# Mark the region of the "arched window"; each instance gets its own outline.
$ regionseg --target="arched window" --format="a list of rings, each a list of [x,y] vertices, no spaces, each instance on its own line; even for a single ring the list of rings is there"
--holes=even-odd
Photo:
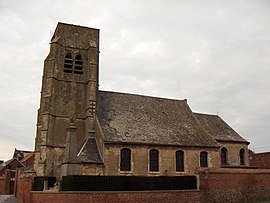
[[[71,53],[67,53],[64,60],[64,72],[71,73],[72,73],[73,61]]]
[[[242,147],[242,149],[240,149],[240,165],[245,165],[245,151]]]
[[[151,171],[159,171],[159,151],[155,149],[151,149],[153,150],[150,150],[149,155],[150,162],[149,169]]]
[[[176,158],[176,170],[177,172],[184,171],[184,152],[179,150],[178,152],[177,150],[175,154]]]
[[[200,153],[200,167],[208,167],[208,157],[206,156],[208,156],[207,152],[204,151]]]
[[[75,74],[82,74],[83,72],[83,63],[82,58],[80,54],[77,54],[75,58],[75,62],[74,71]]]
[[[121,149],[120,167],[120,171],[131,171],[131,150],[127,148],[122,148],[124,149]]]
[[[221,164],[223,165],[227,165],[228,164],[228,160],[227,156],[228,152],[226,148],[222,148],[221,151]]]

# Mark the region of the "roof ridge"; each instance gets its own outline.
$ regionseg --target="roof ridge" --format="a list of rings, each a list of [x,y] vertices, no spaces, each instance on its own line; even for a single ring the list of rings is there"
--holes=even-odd
[[[220,119],[220,116],[215,114],[204,113],[192,112],[195,114],[199,115],[212,116],[219,117]]]
[[[103,90],[99,90],[97,91],[102,92],[116,94],[127,95],[134,96],[143,97],[156,99],[169,100],[174,101],[187,102],[187,99],[175,99],[162,97],[154,96],[145,95],[141,94],[131,93],[120,92],[112,91]]]
[[[99,29],[86,26],[76,25],[77,24],[67,23],[59,22],[58,21],[57,26],[60,25],[69,26],[78,27],[90,29],[99,30],[101,29]]]

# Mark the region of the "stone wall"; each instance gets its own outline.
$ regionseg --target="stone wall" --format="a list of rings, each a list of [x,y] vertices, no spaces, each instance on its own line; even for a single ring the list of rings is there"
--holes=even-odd
[[[77,146],[79,151],[79,148],[87,137],[95,135],[95,115],[96,99],[98,87],[99,34],[99,30],[84,27],[58,23],[57,27],[50,43],[50,52],[44,63],[44,68],[42,84],[40,107],[38,114],[37,128],[35,148],[35,153],[36,157],[34,166],[37,176],[56,176],[58,179],[61,175],[60,167],[63,161],[67,135],[66,130],[70,123],[70,117],[76,117],[75,126],[77,129]],[[82,70],[78,72],[78,60],[82,66]],[[71,64],[70,70],[66,71],[66,63]],[[67,56],[70,56],[71,61],[66,62]]]
[[[228,160],[228,164],[236,166],[236,165],[240,165],[240,149],[242,149],[242,147],[245,151],[245,155],[244,157],[245,159],[245,165],[249,165],[248,149],[248,145],[245,143],[226,142],[221,142],[220,140],[219,144],[221,148],[225,147],[226,148],[228,152],[227,156]]]
[[[198,174],[198,170],[200,166],[199,159],[200,161],[199,155],[201,151],[208,151],[208,163],[209,167],[220,167],[219,149],[214,149],[208,148],[205,150],[200,148],[184,147],[173,147],[151,146],[122,145],[108,145],[108,143],[105,147],[105,164],[106,162],[105,171],[105,175],[133,175],[140,176],[163,175],[167,176],[184,175],[191,175]],[[127,148],[131,149],[131,172],[120,172],[120,150],[123,148]],[[159,172],[149,172],[148,167],[149,169],[149,152],[151,149],[155,149],[159,150]],[[184,153],[184,172],[176,172],[176,168],[175,153],[178,150],[182,150]]]

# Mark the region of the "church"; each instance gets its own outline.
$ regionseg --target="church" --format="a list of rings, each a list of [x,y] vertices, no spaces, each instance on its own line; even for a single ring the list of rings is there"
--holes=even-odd
[[[249,142],[242,137],[217,115],[193,113],[186,100],[178,100],[99,90],[99,30],[86,27],[62,23],[58,23],[50,44],[50,51],[44,63],[40,107],[38,111],[37,126],[35,145],[35,159],[34,168],[36,175],[40,177],[45,176],[55,177],[59,180],[63,177],[71,175],[120,176],[197,176],[199,168],[249,167],[248,152]]]

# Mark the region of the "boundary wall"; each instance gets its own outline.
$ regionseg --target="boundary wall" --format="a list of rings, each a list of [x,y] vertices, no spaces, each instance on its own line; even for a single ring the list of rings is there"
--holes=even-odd
[[[203,193],[202,202],[220,202],[257,202],[270,201],[270,170],[264,169],[241,169],[237,168],[233,169],[231,168],[229,169],[221,168],[219,169],[204,169],[200,171],[200,187],[200,191]]]
[[[58,191],[54,190],[38,191],[31,191],[33,182],[33,176],[28,176],[24,174],[19,174],[16,178],[16,195],[19,203],[44,203],[50,202],[54,203],[71,202],[81,203],[86,202],[143,202],[158,202],[173,203],[177,202],[186,203],[190,202],[194,203],[198,202],[207,203],[216,202],[220,203],[235,202],[270,202],[270,169],[245,169],[221,168],[217,169],[211,168],[199,169],[198,183],[199,187],[198,190],[190,190],[178,191],[174,190],[166,191],[117,191],[113,192],[105,191],[94,192],[74,191]],[[0,179],[0,188],[1,186],[1,177]]]

